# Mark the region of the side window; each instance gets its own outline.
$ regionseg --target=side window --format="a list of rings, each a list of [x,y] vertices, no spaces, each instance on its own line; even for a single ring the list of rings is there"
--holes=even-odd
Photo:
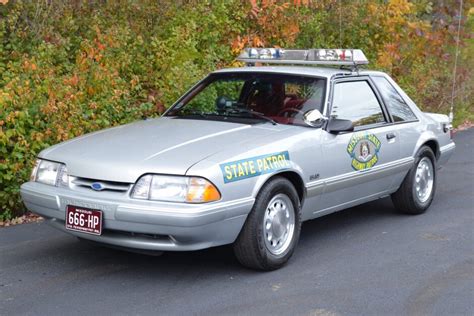
[[[417,119],[415,115],[410,108],[404,101],[400,95],[396,90],[385,77],[380,77],[376,76],[372,78],[376,84],[385,102],[385,103],[395,122],[408,121],[416,120]]]
[[[372,89],[367,81],[356,81],[352,82],[344,82],[336,83],[334,89],[332,108],[331,117],[350,120],[354,123],[354,126],[360,126],[380,123],[384,123],[385,119],[380,105]]]

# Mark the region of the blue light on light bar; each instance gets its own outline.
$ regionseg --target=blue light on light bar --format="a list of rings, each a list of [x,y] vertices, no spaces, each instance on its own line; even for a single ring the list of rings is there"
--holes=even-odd
[[[368,64],[368,61],[363,52],[357,49],[319,49],[297,50],[287,50],[279,48],[249,48],[240,54],[237,60],[249,63],[254,63],[258,62],[267,63],[292,64],[309,64],[332,65],[351,65],[355,66]]]

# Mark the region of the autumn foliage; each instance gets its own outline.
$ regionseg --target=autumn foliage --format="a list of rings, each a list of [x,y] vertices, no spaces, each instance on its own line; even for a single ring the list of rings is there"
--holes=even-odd
[[[268,46],[308,48],[327,47],[361,48],[366,52],[373,68],[388,71],[423,109],[447,113],[451,100],[451,89],[459,4],[456,0],[411,2],[404,0],[377,1],[299,0],[284,1],[270,0],[182,0],[178,1],[128,0],[105,1],[99,0],[58,0],[42,1],[0,0],[0,220],[22,213],[24,209],[19,198],[19,185],[28,179],[32,164],[39,151],[53,144],[96,130],[160,114],[181,94],[210,71],[224,67],[237,66],[234,57],[246,46]],[[473,16],[472,1],[465,1],[461,19],[460,54],[455,91],[457,118],[473,117],[473,76],[468,70],[473,68]]]

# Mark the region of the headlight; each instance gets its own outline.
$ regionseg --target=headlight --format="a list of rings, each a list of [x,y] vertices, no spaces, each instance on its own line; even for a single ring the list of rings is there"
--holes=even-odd
[[[197,177],[174,176],[154,175],[145,175],[138,180],[134,186],[131,196],[133,198],[147,200],[152,200],[176,202],[201,203],[216,201],[222,197],[214,185],[206,179]]]
[[[68,182],[69,184],[67,169],[65,165],[61,163],[53,162],[45,160],[38,159],[36,162],[30,178],[33,181],[55,186],[68,186]]]

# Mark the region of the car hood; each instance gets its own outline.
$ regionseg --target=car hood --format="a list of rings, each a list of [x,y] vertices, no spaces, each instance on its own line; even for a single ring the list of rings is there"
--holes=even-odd
[[[280,130],[283,126],[274,126],[267,124],[250,125],[224,122],[166,118],[161,118],[141,121],[100,131],[82,136],[46,149],[38,157],[65,163],[70,175],[93,179],[133,183],[142,175],[146,173],[158,173],[184,175],[191,166],[204,159],[216,153],[236,146],[240,143],[267,136]]]

